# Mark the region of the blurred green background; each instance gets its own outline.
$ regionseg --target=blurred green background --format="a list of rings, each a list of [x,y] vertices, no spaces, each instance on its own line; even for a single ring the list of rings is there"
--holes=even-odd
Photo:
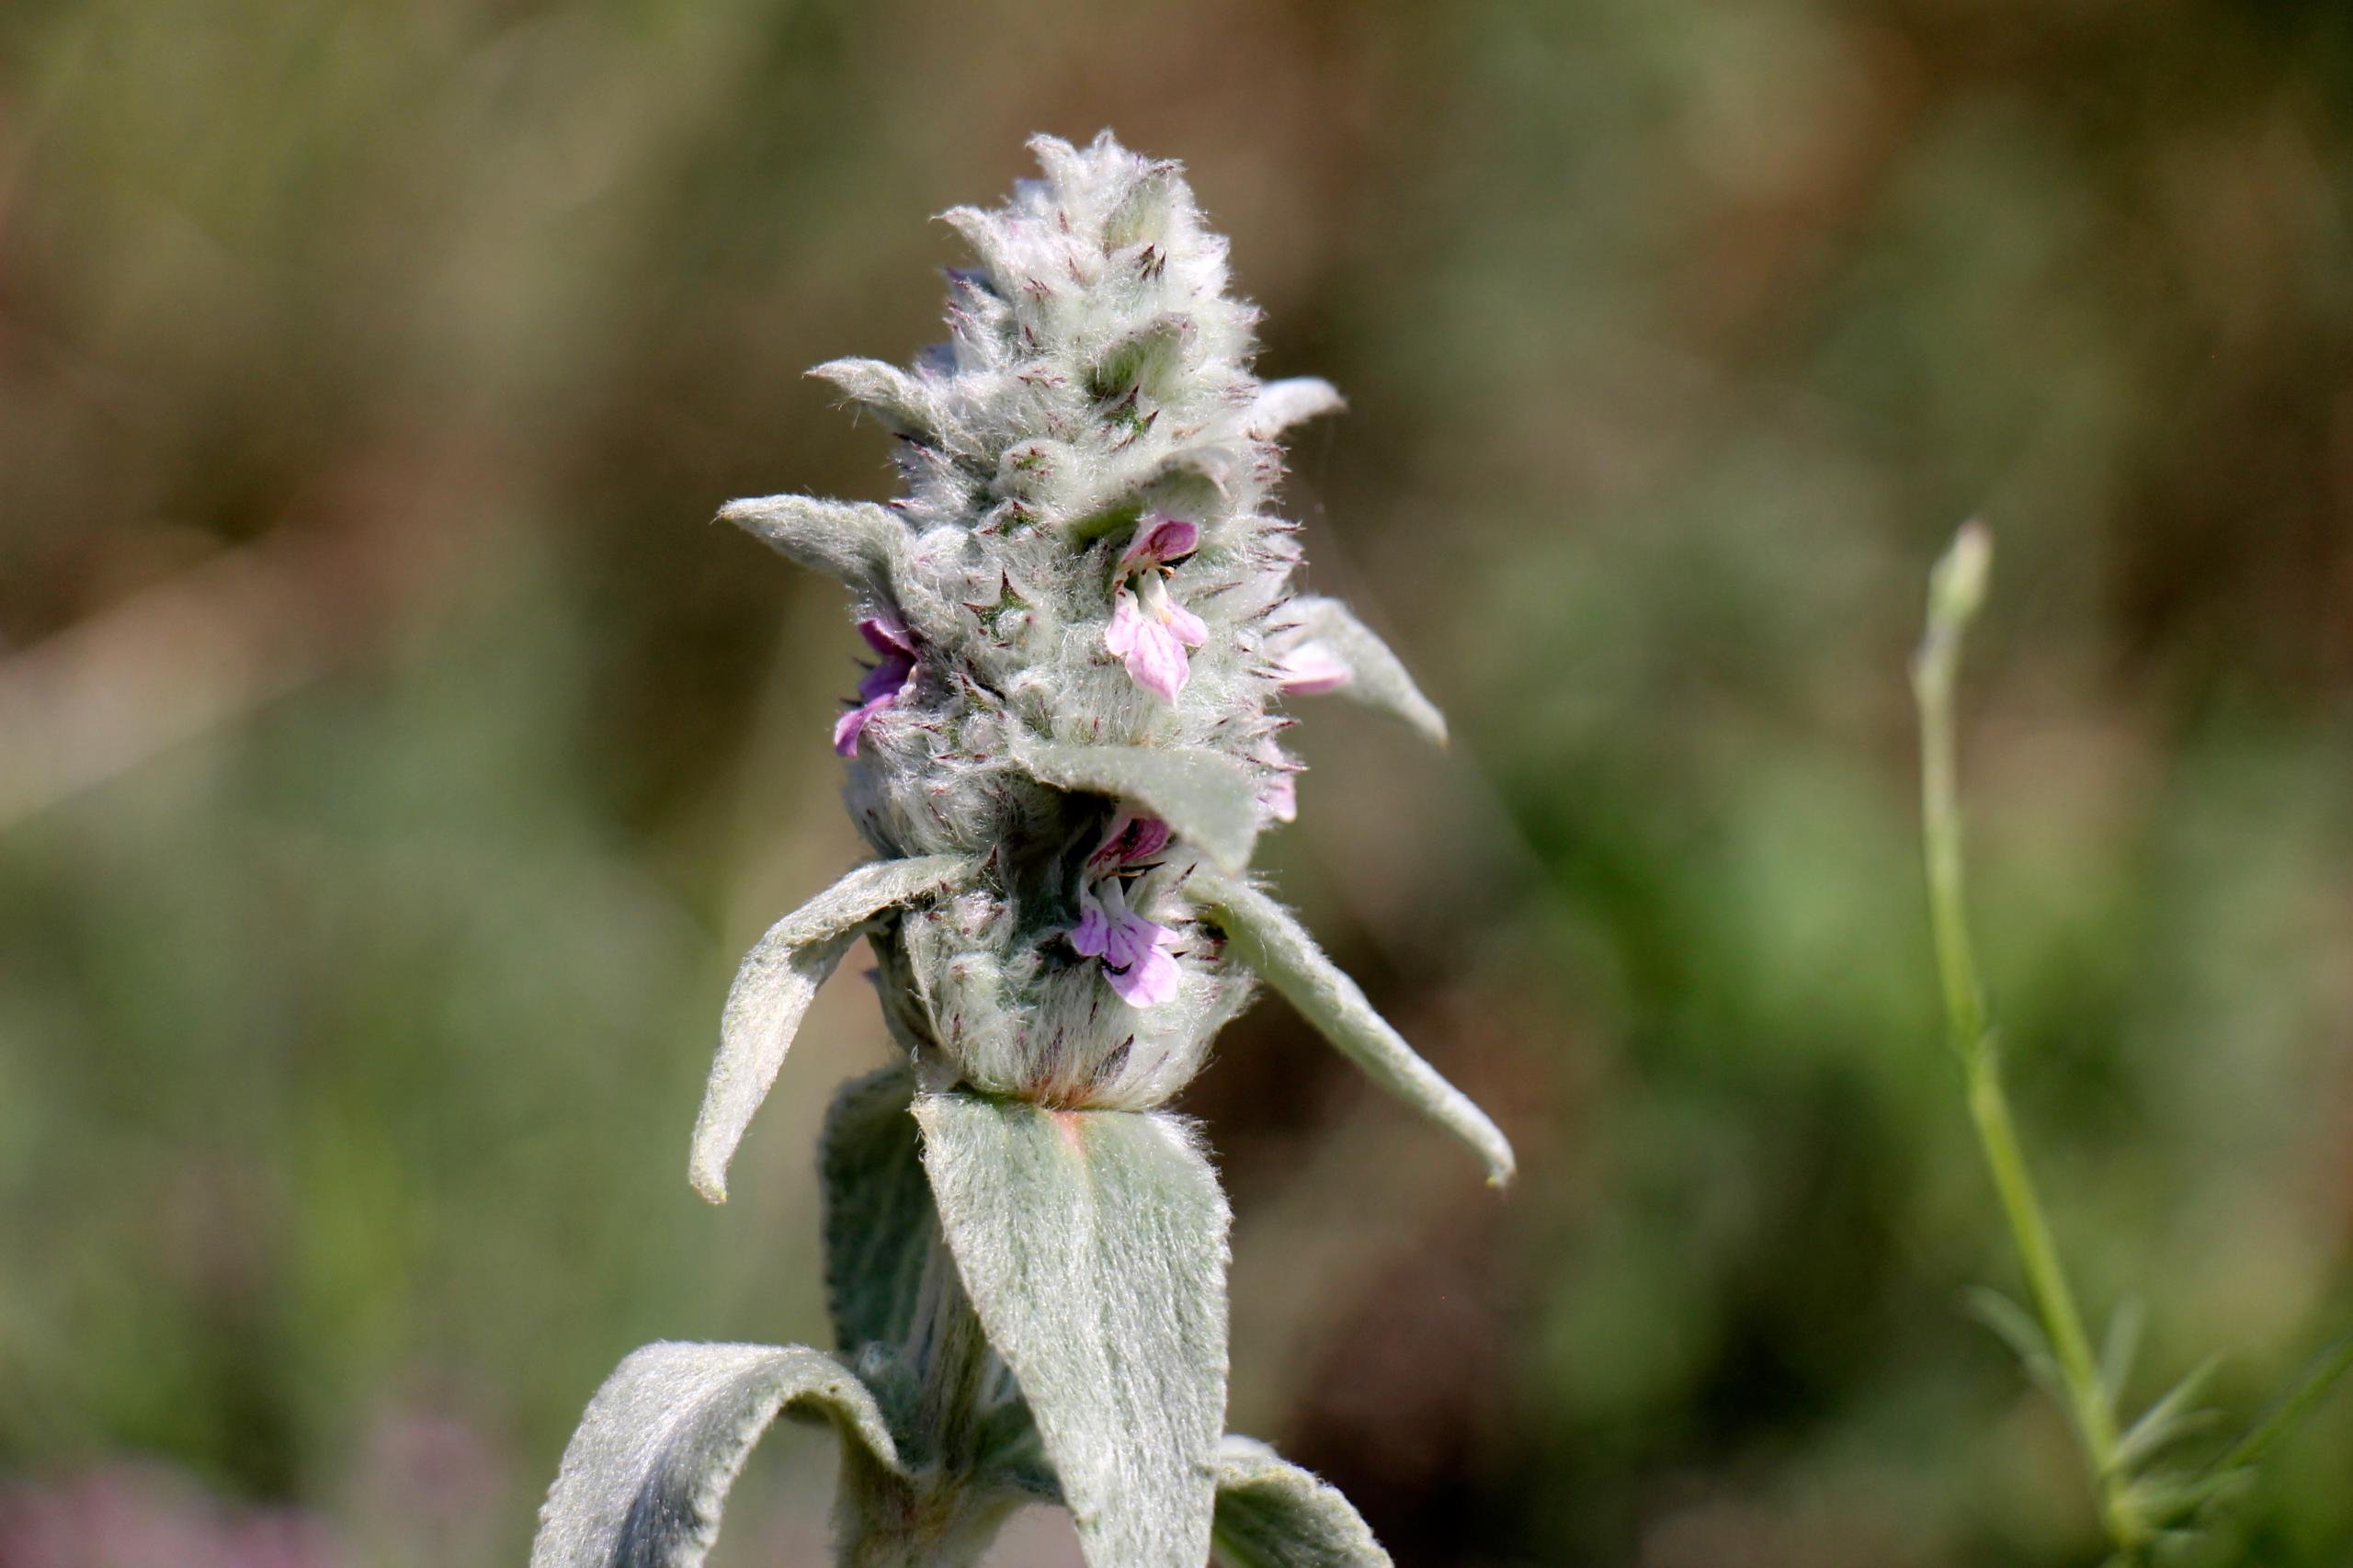
[[[731,963],[762,926],[854,858],[825,733],[857,651],[835,592],[706,519],[737,494],[889,494],[884,444],[800,371],[840,354],[905,358],[936,335],[945,206],[1001,196],[1041,129],[1183,158],[1267,320],[1266,372],[1329,376],[1353,401],[1292,454],[1313,576],[1386,630],[1457,724],[1445,756],[1345,707],[1308,711],[1302,821],[1271,847],[1280,885],[1426,1052],[1498,1112],[1525,1174],[1499,1201],[1460,1153],[1361,1085],[1273,1002],[1236,1027],[1183,1105],[1206,1120],[1235,1199],[1233,1422],[1348,1490],[1404,1563],[1844,1567],[2090,1563],[2098,1549],[2063,1421],[1960,1305],[1965,1285],[2016,1278],[1938,1038],[1915,851],[1906,657],[1928,562],[1963,516],[1988,516],[2002,551],[1963,708],[1982,930],[2029,1137],[2089,1302],[2148,1301],[2144,1399],[2211,1350],[2242,1412],[2353,1317],[2353,19],[2340,0],[1458,0],[1446,6],[868,0],[13,0],[0,15],[0,1507],[15,1567],[516,1563],[573,1420],[612,1363],[650,1337],[822,1339],[811,1140],[831,1085],[885,1050],[865,988],[846,976],[823,996],[719,1211],[687,1190],[684,1147]],[[2214,1560],[2296,1566],[2353,1558],[2353,1402],[2340,1397],[2282,1449]],[[786,1430],[755,1461],[715,1562],[821,1561],[831,1445]],[[999,1562],[1074,1562],[1066,1526],[1024,1519]]]

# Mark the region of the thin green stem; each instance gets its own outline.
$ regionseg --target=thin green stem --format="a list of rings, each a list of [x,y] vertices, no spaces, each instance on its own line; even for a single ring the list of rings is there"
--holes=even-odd
[[[2000,1058],[1969,936],[1952,707],[1963,634],[1982,598],[1992,543],[1982,524],[1967,525],[1932,576],[1927,628],[1914,664],[1913,681],[1920,715],[1924,841],[1931,923],[1950,1044],[1963,1063],[1971,1118],[2067,1395],[2109,1537],[2129,1557],[2149,1538],[2116,1462],[2118,1426],[2110,1394],[2101,1384],[2091,1346],[2021,1147],[2000,1071]]]
[[[2303,1378],[2284,1396],[2235,1444],[2210,1467],[2208,1474],[2220,1477],[2250,1466],[2286,1431],[2297,1422],[2341,1378],[2353,1369],[2353,1335],[2347,1335],[2320,1354]]]

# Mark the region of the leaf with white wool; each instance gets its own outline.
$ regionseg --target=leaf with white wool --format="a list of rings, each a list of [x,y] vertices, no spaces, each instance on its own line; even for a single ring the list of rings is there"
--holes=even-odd
[[[947,1242],[991,1343],[1020,1382],[1092,1568],[1199,1568],[1209,1554],[1215,1496],[1211,1468],[1222,1424],[1226,1368],[1227,1207],[1213,1173],[1181,1120],[1160,1112],[1068,1111],[951,1092],[919,1096],[915,1111],[925,1136],[925,1160]]]
[[[799,495],[773,495],[732,501],[721,509],[718,517],[745,529],[799,564],[834,576],[878,598],[888,599],[905,555],[908,533],[903,522],[887,508],[873,503],[831,501]]]
[[[1216,1492],[1213,1539],[1216,1558],[1228,1568],[1391,1568],[1392,1561],[1347,1497],[1313,1473],[1282,1460],[1270,1447],[1254,1439],[1229,1434],[1217,1449],[1214,1463]]]
[[[1316,645],[1347,673],[1346,680],[1333,690],[1398,718],[1438,745],[1447,744],[1449,729],[1441,711],[1424,695],[1396,655],[1338,599],[1319,596],[1302,596],[1287,607],[1286,617],[1300,629],[1298,646]]]
[[[935,392],[920,378],[881,360],[852,358],[830,361],[810,369],[808,376],[832,383],[849,399],[871,411],[895,432],[938,437],[949,422]]]
[[[856,1444],[867,1460],[895,1475],[900,1466],[892,1437],[871,1394],[840,1361],[809,1347],[663,1342],[644,1346],[625,1358],[591,1402],[567,1449],[545,1506],[530,1559],[531,1568],[698,1568],[717,1537],[724,1497],[756,1439],[779,1412],[788,1408],[831,1421],[847,1449]]]
[[[1237,869],[1247,863],[1260,825],[1256,778],[1246,765],[1229,755],[1198,748],[1021,744],[1016,749],[1016,759],[1040,781],[1059,789],[1094,793],[1140,803],[1169,824],[1175,834],[1222,867]]]
[[[1514,1175],[1515,1160],[1507,1140],[1485,1114],[1424,1060],[1371,1006],[1357,984],[1333,963],[1288,909],[1245,881],[1203,869],[1191,878],[1188,890],[1206,905],[1210,918],[1226,932],[1230,951],[1284,997],[1336,1048],[1375,1081],[1468,1142],[1486,1165],[1491,1184],[1502,1186]]]
[[[777,923],[745,957],[729,994],[722,1017],[721,1040],[692,1139],[688,1178],[697,1191],[714,1204],[726,1201],[726,1170],[751,1119],[772,1085],[795,1032],[815,994],[870,919],[968,876],[974,863],[963,856],[938,856],[872,862],[855,869],[824,892]]]
[[[1332,384],[1319,378],[1301,377],[1267,382],[1261,386],[1253,401],[1245,426],[1251,436],[1268,440],[1293,426],[1321,415],[1344,410],[1347,402]]]
[[[934,1228],[932,1199],[922,1165],[920,1133],[912,1115],[914,1075],[904,1067],[892,1067],[843,1085],[828,1111],[819,1144],[827,1301],[842,1351],[851,1354],[868,1343],[903,1344],[910,1334]]]

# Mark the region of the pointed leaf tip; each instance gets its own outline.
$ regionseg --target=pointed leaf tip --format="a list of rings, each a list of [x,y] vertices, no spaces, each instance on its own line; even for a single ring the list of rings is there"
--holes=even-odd
[[[1334,964],[1287,908],[1241,879],[1202,869],[1190,885],[1225,932],[1237,958],[1268,983],[1336,1047],[1375,1081],[1467,1142],[1486,1165],[1489,1185],[1501,1188],[1515,1176],[1516,1161],[1507,1139],[1484,1112],[1424,1060],[1371,1006],[1356,983]]]
[[[1335,1488],[1308,1471],[1284,1461],[1269,1446],[1253,1439],[1229,1434],[1219,1446],[1214,1465],[1217,1487],[1213,1538],[1218,1561],[1228,1568],[1392,1568],[1392,1561],[1349,1501]]]
[[[726,1170],[752,1117],[772,1085],[792,1039],[817,990],[871,918],[971,875],[974,863],[966,857],[950,855],[873,862],[855,869],[821,894],[777,923],[747,954],[731,988],[722,1017],[722,1035],[691,1142],[688,1179],[698,1193],[714,1204],[726,1201]]]
[[[733,500],[721,508],[718,518],[745,529],[796,562],[876,595],[886,595],[893,585],[907,541],[905,526],[887,508],[876,504],[833,501],[798,495],[776,495]]]
[[[1347,673],[1345,680],[1328,689],[1397,718],[1432,743],[1444,747],[1449,742],[1449,729],[1443,714],[1420,689],[1400,659],[1339,600],[1326,597],[1302,596],[1288,607],[1302,644],[1313,643]]]
[[[1345,399],[1329,382],[1317,378],[1306,377],[1279,380],[1263,383],[1252,403],[1246,425],[1249,435],[1269,440],[1298,423],[1347,408]]]

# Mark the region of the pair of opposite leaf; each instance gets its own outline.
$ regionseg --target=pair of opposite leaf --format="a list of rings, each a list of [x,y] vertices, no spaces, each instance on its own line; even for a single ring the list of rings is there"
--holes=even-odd
[[[1337,1568],[1388,1561],[1341,1494],[1251,1440],[1222,1436],[1226,1205],[1182,1121],[1159,1112],[1059,1109],[945,1090],[918,1095],[900,1072],[883,1115],[921,1131],[890,1172],[868,1164],[854,1181],[828,1180],[829,1207],[863,1186],[895,1189],[941,1228],[991,1342],[1015,1373],[1052,1460],[1044,1494],[1009,1473],[994,1483],[1005,1506],[1040,1497],[1071,1506],[1096,1563],[1182,1562],[1201,1520],[1220,1558],[1238,1568]],[[593,1403],[566,1456],[534,1557],[535,1568],[698,1563],[714,1538],[726,1490],[761,1429],[781,1410],[831,1421],[868,1484],[920,1494],[927,1478],[908,1465],[874,1395],[848,1364],[808,1347],[654,1344],[628,1358]],[[721,1044],[692,1142],[689,1177],[704,1197],[723,1202],[727,1166],[818,988],[864,932],[985,874],[982,859],[951,855],[869,862],[777,924],[748,954],[725,1005]],[[1369,1074],[1470,1142],[1498,1183],[1511,1174],[1509,1144],[1483,1114],[1415,1052],[1286,910],[1240,875],[1204,865],[1188,885],[1235,958],[1269,983]],[[1198,843],[1222,802],[1199,768],[1159,771],[1144,748],[1039,747],[1025,756],[1054,785],[1142,801]],[[921,1258],[892,1238],[929,1233],[883,1214],[853,1212],[828,1223],[827,1244],[846,1353],[860,1349],[857,1312],[841,1299],[861,1286],[885,1303],[910,1296]],[[1136,1468],[1121,1462],[1139,1444],[1186,1462]],[[1168,1309],[1157,1323],[1134,1318],[1138,1301]]]
[[[1198,1563],[1211,1552],[1233,1568],[1384,1568],[1390,1560],[1337,1491],[1250,1438],[1222,1436],[1225,1207],[1212,1174],[1181,1121],[1154,1113],[1071,1112],[917,1090],[907,1068],[891,1068],[844,1086],[828,1116],[824,1141],[825,1276],[841,1355],[799,1346],[660,1343],[632,1353],[598,1392],[567,1451],[532,1559],[540,1564],[693,1568],[715,1541],[724,1496],[758,1437],[779,1413],[834,1426],[842,1447],[846,1484],[888,1516],[937,1518],[943,1561],[959,1562],[1016,1506],[1041,1501],[1071,1508],[1092,1563]],[[931,1436],[905,1418],[905,1374],[892,1348],[921,1338],[908,1311],[938,1230],[953,1214],[967,1244],[954,1253],[961,1284],[1019,1383],[1009,1415],[1030,1405],[1059,1465],[1039,1465],[1018,1421],[956,1462],[924,1449]],[[1139,1471],[1125,1459],[1171,1443],[1198,1456],[1181,1470]],[[1140,1301],[1160,1321],[1136,1321]]]

